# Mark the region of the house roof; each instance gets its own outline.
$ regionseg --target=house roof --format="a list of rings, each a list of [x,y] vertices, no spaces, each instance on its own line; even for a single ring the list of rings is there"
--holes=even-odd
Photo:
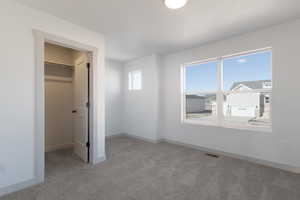
[[[270,80],[260,80],[256,81],[251,81],[237,82],[233,83],[233,84],[230,89],[231,90],[238,86],[239,85],[244,85],[249,88],[252,89],[263,89],[263,84],[265,83],[269,83],[272,81]]]
[[[205,97],[204,96],[194,95],[186,95],[187,98],[192,99],[204,99]]]
[[[214,94],[208,94],[204,96],[191,94],[190,95],[186,95],[187,98],[190,99],[204,99],[208,101],[211,101],[216,99],[216,95]]]

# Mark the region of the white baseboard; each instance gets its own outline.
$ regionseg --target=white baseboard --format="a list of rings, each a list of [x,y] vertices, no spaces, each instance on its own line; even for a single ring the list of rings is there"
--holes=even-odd
[[[121,133],[113,135],[105,137],[109,138],[121,136],[125,136],[136,139],[148,142],[154,143],[165,142],[177,145],[185,146],[186,147],[195,149],[206,152],[213,153],[219,155],[225,156],[247,161],[258,164],[283,170],[295,173],[300,174],[300,168],[274,162],[264,160],[235,154],[212,149],[208,148],[177,141],[168,139],[164,139],[156,140],[146,138],[125,133]],[[20,190],[42,183],[44,181],[37,179],[32,179],[27,181],[26,181],[12,185],[0,188],[0,197]],[[57,150],[63,148],[69,148],[73,146],[73,144],[67,144],[69,145],[64,144],[65,145],[57,145],[51,147],[50,150]],[[94,164],[102,162],[106,160],[106,156],[101,156],[103,157],[99,157],[94,160]]]
[[[165,142],[182,146],[195,149],[206,152],[213,153],[219,155],[225,156],[247,161],[261,165],[269,167],[271,167],[295,173],[300,174],[300,169],[299,167],[295,167],[284,164],[268,161],[256,158],[245,156],[240,155],[226,152],[212,149],[195,145],[190,144],[182,142],[174,141],[176,140],[164,139],[154,140],[138,136],[133,135],[126,133],[123,133],[115,135],[106,137],[108,138],[120,136],[125,136],[136,139],[148,142],[154,143]]]
[[[1,188],[0,189],[0,197],[23,189],[39,184],[43,182],[42,180],[37,179],[33,178],[35,179],[31,179],[27,181],[23,181],[23,182],[11,185]]]
[[[93,162],[93,164],[98,164],[105,161],[106,160],[106,156],[100,156],[102,157],[97,157]]]
[[[300,169],[299,167],[295,167],[284,164],[268,161],[251,157],[239,155],[237,154],[229,153],[221,151],[208,148],[190,144],[185,143],[176,141],[175,140],[163,139],[162,141],[173,144],[183,146],[190,148],[196,149],[202,151],[219,155],[224,156],[230,157],[242,160],[244,160],[257,164],[265,166],[279,169],[295,173],[300,174]]]
[[[110,134],[105,136],[106,139],[117,137],[121,136],[125,136],[127,134],[122,133],[118,133],[116,134]]]
[[[50,152],[63,149],[73,148],[74,144],[75,143],[70,143],[68,144],[61,144],[46,146],[46,152]]]
[[[160,139],[152,139],[143,137],[130,134],[126,133],[121,134],[124,136],[125,136],[139,140],[145,141],[148,142],[157,144],[158,143],[164,140]]]

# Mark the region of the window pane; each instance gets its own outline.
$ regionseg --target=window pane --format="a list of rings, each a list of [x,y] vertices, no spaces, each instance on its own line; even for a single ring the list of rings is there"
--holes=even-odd
[[[271,126],[270,110],[271,106],[271,92],[259,92],[255,93],[251,92],[243,92],[241,93],[229,93],[224,96],[224,118],[226,122],[232,125],[252,126],[259,127],[263,127],[267,128]]]
[[[271,52],[268,51],[225,59],[223,61],[223,88],[226,92],[224,95],[224,107],[223,109],[225,124],[231,125],[244,126],[263,127],[267,128],[271,126],[270,113],[270,107],[272,83],[271,74]],[[255,90],[263,90],[261,89],[271,90],[267,92],[255,92]]]
[[[202,94],[200,95],[186,95],[186,119],[199,120],[204,120],[202,119],[209,120],[215,120],[216,118],[216,108],[217,110],[216,101],[216,94]]]
[[[185,67],[185,76],[186,74],[185,81],[185,92],[200,92],[198,91],[204,92],[213,91],[217,91],[217,67],[218,63],[216,62],[208,62],[210,63],[197,64]]]
[[[271,74],[271,53],[272,52],[268,51],[258,53],[224,59],[223,64],[223,80],[224,78],[223,86],[224,91],[239,91],[243,90],[264,89],[272,89]]]
[[[133,74],[133,85],[134,89],[138,90],[141,89],[141,72],[139,71],[135,72]]]
[[[142,75],[141,71],[131,71],[133,72],[129,72],[128,81],[128,86],[129,90],[141,90],[142,88]]]

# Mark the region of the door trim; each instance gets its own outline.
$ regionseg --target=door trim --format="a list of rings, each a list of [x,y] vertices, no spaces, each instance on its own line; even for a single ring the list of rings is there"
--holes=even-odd
[[[36,183],[40,183],[44,181],[45,161],[45,106],[45,100],[44,93],[45,89],[44,82],[44,44],[46,42],[66,47],[81,51],[89,52],[90,72],[90,108],[89,119],[90,147],[89,155],[91,164],[95,164],[105,160],[106,159],[105,152],[105,113],[104,92],[105,90],[104,85],[104,81],[98,82],[104,78],[105,69],[104,62],[104,57],[103,48],[100,55],[98,48],[62,37],[34,29],[33,32],[35,44],[35,84],[34,82],[35,90],[35,121],[34,128],[35,126],[34,157],[34,178]]]

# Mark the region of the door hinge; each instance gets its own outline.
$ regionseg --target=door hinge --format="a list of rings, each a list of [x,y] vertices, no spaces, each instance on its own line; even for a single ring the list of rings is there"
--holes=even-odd
[[[88,141],[86,144],[86,147],[90,148],[88,147],[90,147],[90,143]]]
[[[86,107],[90,108],[88,107],[90,107],[90,103],[88,101],[86,104]]]
[[[87,63],[87,67],[89,70],[90,66],[90,63]]]

